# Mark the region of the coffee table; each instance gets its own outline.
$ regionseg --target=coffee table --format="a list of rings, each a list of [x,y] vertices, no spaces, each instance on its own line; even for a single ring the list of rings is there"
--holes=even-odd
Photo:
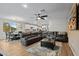
[[[45,47],[50,49],[54,49],[55,45],[55,40],[52,39],[51,41],[47,40],[46,41],[45,39],[41,41],[41,47]]]

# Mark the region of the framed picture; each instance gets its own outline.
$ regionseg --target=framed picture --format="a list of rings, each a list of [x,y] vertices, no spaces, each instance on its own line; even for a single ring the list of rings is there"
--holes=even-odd
[[[10,32],[10,24],[8,23],[3,23],[3,31],[6,32]]]

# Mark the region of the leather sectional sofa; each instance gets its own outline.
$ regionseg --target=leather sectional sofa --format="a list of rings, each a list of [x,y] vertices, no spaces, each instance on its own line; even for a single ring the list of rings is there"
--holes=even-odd
[[[64,42],[68,42],[68,37],[66,32],[48,32],[48,35],[46,35],[50,37],[51,35],[51,38],[55,40],[56,41]]]
[[[26,46],[30,45],[41,40],[42,40],[43,36],[42,38],[42,33],[40,32],[34,32],[36,33],[24,34],[23,35],[23,36],[21,40],[21,43]]]
[[[64,32],[60,34],[58,33],[56,36],[56,41],[64,42],[68,42],[68,37],[66,32]]]

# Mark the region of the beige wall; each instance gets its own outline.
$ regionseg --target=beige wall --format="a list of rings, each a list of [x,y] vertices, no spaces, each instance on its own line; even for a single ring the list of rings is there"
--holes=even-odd
[[[68,32],[69,42],[69,44],[74,54],[74,55],[78,55],[79,57],[79,30],[76,30]]]
[[[52,20],[49,20],[49,31],[66,31],[67,27],[67,24],[68,20],[66,19],[56,19]]]

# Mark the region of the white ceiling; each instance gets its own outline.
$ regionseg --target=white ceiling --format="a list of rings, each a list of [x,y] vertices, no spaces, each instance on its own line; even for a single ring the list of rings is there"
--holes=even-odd
[[[63,19],[64,20],[68,20],[66,19],[69,15],[69,14],[72,4],[66,3],[27,3],[27,8],[23,8],[22,5],[24,3],[0,3],[0,17],[4,16],[5,17],[15,17],[19,19],[20,21],[20,19],[25,21],[28,22],[34,23],[35,19],[36,18],[31,18],[35,16],[33,15],[38,12],[40,11],[38,10],[45,9],[47,14],[48,14],[48,18],[46,19],[51,20],[58,20],[59,18],[59,20]]]

